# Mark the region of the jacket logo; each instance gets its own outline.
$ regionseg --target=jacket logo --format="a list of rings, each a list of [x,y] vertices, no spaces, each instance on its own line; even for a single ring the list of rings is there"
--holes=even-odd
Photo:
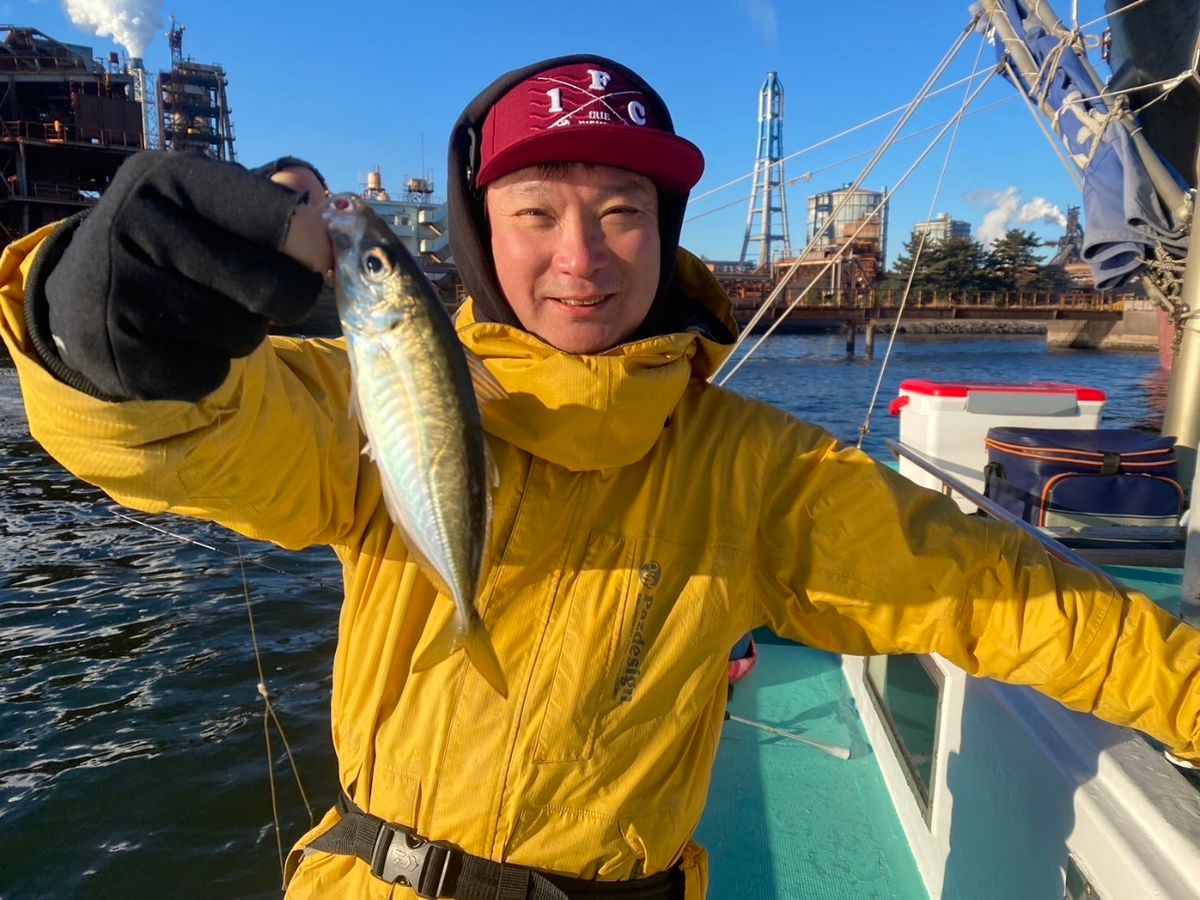
[[[651,560],[642,565],[639,572],[639,581],[643,588],[638,594],[635,603],[633,630],[626,653],[625,665],[614,685],[613,698],[624,704],[631,701],[643,667],[646,647],[645,636],[645,624],[654,602],[653,589],[661,582],[661,566],[656,560]]]

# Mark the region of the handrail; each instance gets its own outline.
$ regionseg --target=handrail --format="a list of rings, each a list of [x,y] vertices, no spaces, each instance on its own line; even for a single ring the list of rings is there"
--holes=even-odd
[[[1124,593],[1110,575],[1093,563],[1052,537],[1012,513],[978,491],[938,467],[932,458],[911,447],[889,439],[884,442],[890,451],[937,478],[944,484],[980,507],[984,512],[1000,520],[1016,526],[1039,541],[1049,552],[1070,564],[1098,575],[1120,592]]]

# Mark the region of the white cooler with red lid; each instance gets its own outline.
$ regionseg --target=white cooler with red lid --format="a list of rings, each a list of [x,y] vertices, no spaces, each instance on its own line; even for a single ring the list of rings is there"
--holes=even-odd
[[[988,460],[984,443],[988,429],[995,426],[1075,429],[1097,429],[1106,396],[1102,390],[1077,385],[1048,383],[1010,384],[973,384],[936,382],[920,379],[907,379],[901,383],[899,395],[890,406],[890,414],[899,416],[899,442],[930,457],[942,469],[982,493],[984,489],[983,470]],[[937,478],[901,457],[899,471],[919,484],[941,490],[943,485]],[[974,512],[977,506],[961,498],[956,498],[965,511]]]

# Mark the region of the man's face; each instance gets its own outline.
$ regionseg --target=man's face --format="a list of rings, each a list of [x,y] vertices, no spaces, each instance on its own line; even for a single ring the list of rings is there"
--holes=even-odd
[[[567,353],[592,354],[604,351],[629,338],[646,316],[658,287],[660,264],[657,193],[651,180],[627,170],[604,166],[571,165],[549,175],[537,167],[524,168],[494,181],[487,188],[486,201],[491,230],[491,246],[500,287],[524,329]]]

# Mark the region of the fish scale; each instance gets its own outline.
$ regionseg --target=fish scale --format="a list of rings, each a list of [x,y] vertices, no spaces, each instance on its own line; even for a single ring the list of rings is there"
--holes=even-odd
[[[417,672],[433,667],[460,649],[491,686],[507,697],[507,684],[485,627],[474,606],[490,518],[488,475],[491,470],[477,404],[477,389],[486,398],[503,397],[503,390],[478,359],[469,358],[434,290],[404,246],[379,217],[357,196],[345,194],[331,198],[323,215],[335,250],[335,289],[339,316],[350,357],[355,411],[367,439],[368,451],[379,471],[386,506],[411,555],[431,583],[454,601],[455,616],[422,644],[412,667]]]

